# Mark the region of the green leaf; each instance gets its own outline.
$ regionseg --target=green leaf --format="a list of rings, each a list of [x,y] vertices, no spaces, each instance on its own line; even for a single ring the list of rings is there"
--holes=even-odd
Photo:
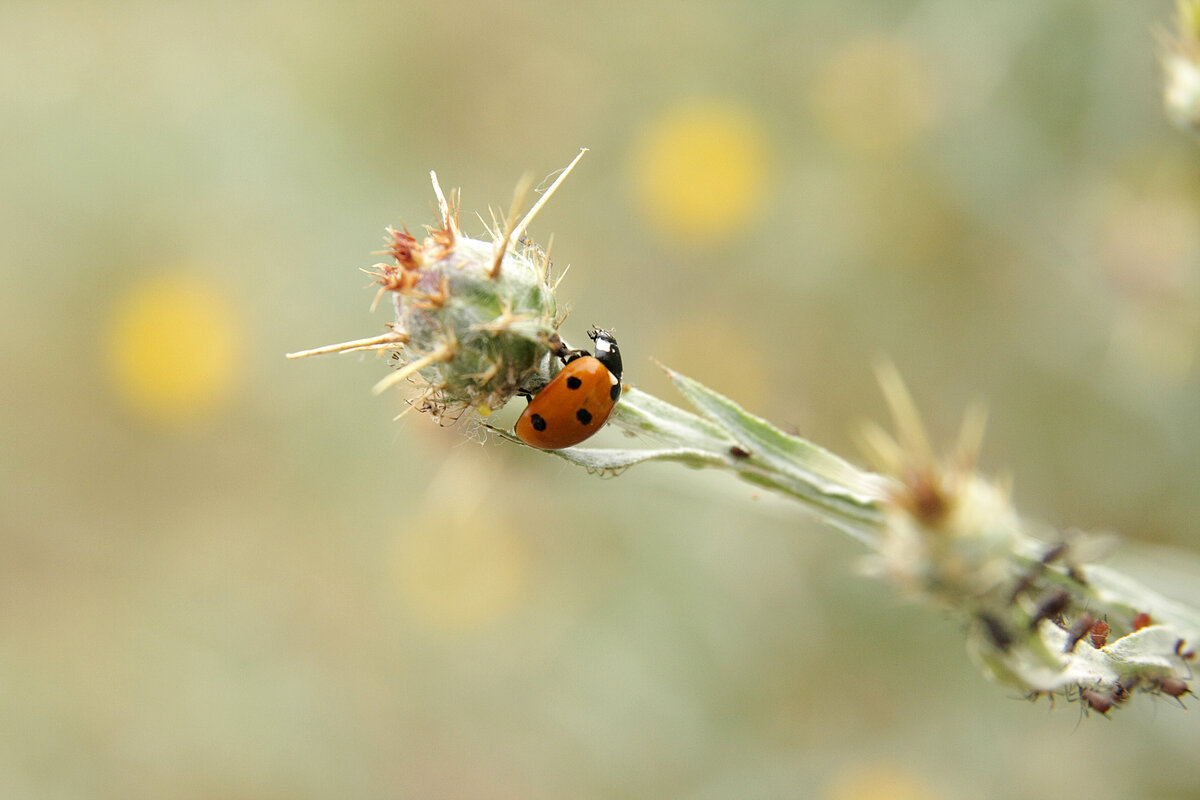
[[[631,386],[625,386],[611,422],[631,433],[644,435],[661,443],[716,452],[726,452],[737,443],[726,431],[716,424]]]
[[[860,470],[818,446],[779,430],[764,420],[746,411],[731,400],[680,374],[668,369],[667,373],[676,387],[692,405],[736,441],[751,456],[748,460],[759,459],[781,474],[792,478],[792,494],[822,506],[833,506],[867,520],[877,521],[880,516],[878,505],[883,496],[884,482],[877,476]]]
[[[700,449],[683,447],[648,449],[589,448],[571,447],[558,450],[547,451],[568,461],[596,472],[618,472],[634,465],[651,461],[671,461],[695,467],[711,466],[722,462],[720,457]],[[525,447],[530,447],[512,433],[485,423],[485,427],[503,439]]]

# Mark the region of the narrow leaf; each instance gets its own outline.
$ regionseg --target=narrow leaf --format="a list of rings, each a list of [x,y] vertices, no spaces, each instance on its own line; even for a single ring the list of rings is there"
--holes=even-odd
[[[816,445],[781,431],[762,419],[746,411],[731,400],[676,372],[667,369],[668,375],[679,391],[705,416],[725,429],[733,438],[770,461],[777,469],[793,474],[800,480],[810,483],[822,494],[845,499],[856,505],[874,508],[881,498],[882,485],[878,477],[860,470]]]

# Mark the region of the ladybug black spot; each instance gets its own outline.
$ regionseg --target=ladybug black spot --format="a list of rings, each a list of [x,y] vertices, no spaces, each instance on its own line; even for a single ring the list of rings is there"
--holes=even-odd
[[[536,414],[531,415],[530,421],[533,428],[540,432],[546,430],[546,422],[543,417],[535,413]]]
[[[615,403],[619,399],[621,392],[621,383],[613,384],[610,390],[610,396],[611,400]]]
[[[579,389],[582,385],[581,379],[575,376],[571,376],[567,378],[566,384],[568,389],[575,390]]]
[[[585,408],[579,408],[576,413],[576,417],[581,424],[586,425],[590,424],[593,418],[591,413]]]

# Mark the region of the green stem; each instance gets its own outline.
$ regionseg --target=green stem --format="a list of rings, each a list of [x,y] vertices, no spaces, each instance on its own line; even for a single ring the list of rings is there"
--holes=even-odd
[[[743,480],[797,500],[818,519],[854,537],[869,548],[876,572],[904,590],[959,615],[968,630],[968,648],[987,675],[1037,697],[1048,692],[1082,702],[1103,715],[1137,692],[1181,696],[1191,678],[1189,642],[1200,638],[1200,614],[1113,570],[1093,564],[1103,541],[1027,523],[1012,508],[1007,492],[974,474],[972,447],[960,449],[958,460],[949,470],[935,461],[910,398],[894,371],[884,370],[881,379],[899,426],[901,444],[883,442],[889,476],[862,470],[816,445],[781,430],[693,380],[667,369],[667,376],[696,411],[689,411],[627,386],[609,423],[651,446],[636,449],[575,447],[549,452],[591,471],[614,474],[637,464],[660,460],[727,470]],[[1090,637],[1092,624],[1104,620],[1109,639]],[[512,433],[492,428],[500,437],[522,444]]]
[[[641,449],[604,449],[577,447],[554,451],[557,456],[593,471],[615,473],[634,465],[651,461],[673,461],[697,468],[705,467],[725,469],[744,480],[800,501],[818,518],[876,550],[884,522],[882,502],[887,481],[882,476],[863,471],[814,444],[780,430],[695,381],[671,370],[666,371],[676,387],[705,416],[700,416],[632,387],[626,387],[610,424],[660,446]],[[511,433],[493,428],[501,437],[520,443]]]

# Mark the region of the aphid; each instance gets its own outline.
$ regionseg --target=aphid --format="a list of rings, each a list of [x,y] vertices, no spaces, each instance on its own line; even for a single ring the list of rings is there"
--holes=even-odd
[[[1029,591],[1034,585],[1038,576],[1037,572],[1030,571],[1026,571],[1015,584],[1009,596],[1009,604],[1011,605],[1015,603],[1019,597]]]
[[[1061,558],[1068,548],[1066,541],[1053,544],[1041,557],[1038,563],[1023,572],[1011,591],[1009,598],[1009,604],[1015,603],[1018,598],[1034,587],[1038,579],[1044,571],[1045,566],[1054,562]]]
[[[1068,638],[1063,651],[1065,653],[1073,652],[1079,641],[1085,637],[1093,628],[1096,623],[1095,618],[1089,613],[1084,612],[1072,625],[1068,632]]]
[[[533,397],[515,426],[515,433],[525,443],[537,448],[550,450],[570,447],[583,441],[598,431],[607,421],[621,394],[622,359],[615,339],[607,330],[593,329],[587,333],[595,343],[595,357],[583,350],[569,353],[563,369]]]
[[[1043,555],[1040,560],[1043,565],[1050,564],[1059,559],[1064,554],[1068,547],[1067,542],[1063,541],[1050,547]]]
[[[1091,689],[1084,689],[1080,688],[1080,698],[1088,704],[1092,710],[1102,714],[1107,714],[1112,708],[1114,704],[1114,696],[1111,694]]]
[[[1107,643],[1107,639],[1110,628],[1107,622],[1103,620],[1098,620],[1090,627],[1090,637],[1093,647],[1100,649],[1104,647]]]
[[[747,458],[751,456],[751,452],[736,444],[730,447],[730,454],[737,458]]]
[[[1061,588],[1049,592],[1040,602],[1030,623],[1030,629],[1035,629],[1041,621],[1047,619],[1056,620],[1068,606],[1070,602],[1070,594]]]
[[[1013,636],[1001,622],[989,613],[984,612],[980,614],[979,618],[982,623],[990,641],[998,650],[1007,651],[1013,642]]]
[[[1133,631],[1137,631],[1149,626],[1152,622],[1150,615],[1144,612],[1139,612],[1134,615],[1132,622],[1132,627]]]
[[[1136,687],[1141,679],[1138,675],[1128,676],[1117,683],[1113,690],[1113,698],[1115,702],[1122,703],[1130,698],[1132,689]]]

